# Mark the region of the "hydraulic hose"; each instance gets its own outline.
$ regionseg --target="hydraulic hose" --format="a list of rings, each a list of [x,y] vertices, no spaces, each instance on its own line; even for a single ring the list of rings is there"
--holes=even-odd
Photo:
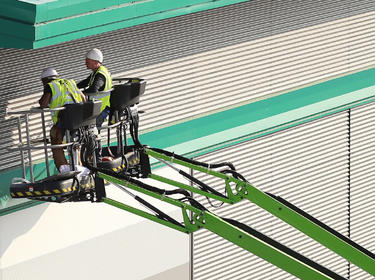
[[[91,166],[88,166],[89,169],[96,172],[100,172],[117,178],[125,180],[133,184],[150,191],[160,194],[171,195],[176,194],[180,194],[186,196],[190,196],[190,193],[187,191],[182,189],[168,190],[162,189],[155,187],[149,185],[145,183],[132,178],[126,175],[120,173],[116,173],[110,170]]]
[[[169,195],[180,194],[185,196],[179,199],[181,201],[187,200],[192,206],[204,211],[207,211],[207,209],[197,201],[191,197],[189,192],[183,189],[167,190],[154,187],[125,175],[116,173],[109,170],[91,166],[87,167],[93,171],[100,172],[121,179],[125,180],[133,184],[142,188],[159,194],[165,195]],[[173,223],[175,222],[166,217],[164,213],[141,198],[137,196],[136,200],[158,214],[159,218],[165,219]],[[175,223],[180,224],[178,222],[177,222]]]
[[[166,155],[170,157],[173,157],[180,160],[185,161],[189,163],[207,168],[218,168],[226,166],[230,168],[231,170],[235,170],[235,168],[233,164],[229,162],[218,163],[214,164],[210,164],[202,162],[201,162],[187,158],[173,153],[162,149],[156,148],[148,148],[156,152]]]

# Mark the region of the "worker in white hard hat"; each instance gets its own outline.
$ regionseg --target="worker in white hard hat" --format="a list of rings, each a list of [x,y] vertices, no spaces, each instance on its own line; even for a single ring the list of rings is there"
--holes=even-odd
[[[83,92],[86,93],[94,93],[101,92],[101,95],[94,97],[102,101],[101,112],[97,119],[97,126],[99,129],[104,121],[107,117],[109,113],[110,101],[110,93],[109,91],[112,87],[112,81],[111,74],[103,64],[103,54],[99,49],[95,48],[89,51],[86,55],[86,68],[92,70],[92,73],[85,79],[77,84],[78,88],[84,89]]]
[[[74,80],[69,80],[60,78],[56,70],[52,67],[48,67],[42,71],[41,78],[44,88],[44,92],[39,102],[41,108],[52,108],[50,109],[61,107],[67,104],[77,103],[85,101],[85,96],[78,88]],[[59,121],[58,115],[58,111],[52,113],[52,117],[53,125],[50,131],[51,143],[53,145],[62,144],[63,137],[65,130]],[[62,148],[54,148],[52,151],[54,160],[56,167],[61,173],[70,171],[70,167],[67,162]]]
[[[112,80],[111,75],[107,68],[103,64],[103,54],[99,49],[95,48],[89,51],[86,55],[86,60],[85,60],[87,69],[92,70],[92,73],[85,79],[77,84],[78,87],[82,89],[85,94],[92,93],[101,93],[94,98],[102,101],[101,110],[101,114],[97,117],[96,121],[96,125],[100,134],[100,129],[104,121],[109,114],[110,110],[110,91],[108,91],[112,89]],[[97,160],[100,161],[102,160],[102,148],[100,140],[98,142]]]

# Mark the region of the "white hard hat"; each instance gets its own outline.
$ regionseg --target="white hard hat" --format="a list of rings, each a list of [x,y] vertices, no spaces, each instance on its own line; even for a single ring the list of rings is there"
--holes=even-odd
[[[101,51],[99,49],[95,48],[91,50],[86,54],[86,58],[87,58],[97,61],[101,63],[103,62],[103,55]]]
[[[42,80],[43,78],[52,77],[56,77],[58,76],[58,72],[52,67],[47,67],[49,68],[45,68],[42,72],[41,76]]]

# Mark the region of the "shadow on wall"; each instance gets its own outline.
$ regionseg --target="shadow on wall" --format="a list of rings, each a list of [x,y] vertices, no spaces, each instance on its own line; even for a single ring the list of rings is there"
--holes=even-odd
[[[181,265],[168,270],[148,278],[142,279],[145,280],[173,280],[177,279],[182,280],[189,280],[189,267],[190,269],[189,263],[187,263],[182,265]]]
[[[25,210],[16,212],[17,213],[7,215],[0,217],[0,259],[2,259],[7,250],[14,240],[28,232],[33,228],[49,205],[48,203],[44,203],[39,205],[38,207],[29,208]],[[29,212],[32,211],[32,214]]]
[[[34,247],[38,244],[30,244],[29,251],[36,250],[39,254],[33,254],[33,258],[18,261],[14,264],[6,265],[4,262],[3,275],[4,279],[36,279],[40,280],[93,279],[100,279],[158,280],[162,279],[167,280],[172,279],[187,280],[189,275],[188,271],[189,253],[189,236],[185,234],[171,229],[150,221],[141,221],[98,236],[91,235],[87,236],[71,234],[68,239],[75,240],[82,240],[78,243],[74,242],[67,246],[57,246],[59,233],[54,233],[57,227],[41,232],[36,243],[43,242],[42,248],[55,249],[48,252]],[[0,256],[14,259],[17,248],[8,247],[12,241],[11,236],[4,240],[10,252],[14,256],[7,255],[6,250],[1,249]],[[15,220],[10,217],[10,226],[25,229],[32,224],[25,220],[26,226],[18,226],[13,223],[23,223],[22,213],[17,213]],[[32,207],[37,209],[33,217],[40,216],[40,207]],[[101,225],[103,216],[98,216],[96,222]],[[70,227],[78,221],[76,219],[70,224],[64,224],[65,227]],[[22,231],[12,233],[16,238]],[[22,246],[21,241],[17,241],[17,246]],[[150,276],[156,275],[155,279]],[[8,259],[7,264],[12,261]],[[159,278],[165,276],[169,278]]]

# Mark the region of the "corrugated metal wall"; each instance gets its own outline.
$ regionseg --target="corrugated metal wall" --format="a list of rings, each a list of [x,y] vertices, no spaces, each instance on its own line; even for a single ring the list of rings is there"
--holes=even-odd
[[[40,72],[45,67],[54,65],[63,76],[80,80],[88,74],[84,67],[84,55],[89,48],[98,47],[104,51],[105,63],[114,75],[136,75],[148,79],[148,87],[140,107],[147,112],[141,119],[141,129],[146,131],[257,100],[334,77],[373,66],[375,62],[374,40],[375,2],[368,0],[351,1],[347,0],[333,1],[253,0],[243,3],[116,31],[37,50],[0,49],[1,66],[0,71],[0,170],[18,166],[20,161],[17,153],[8,153],[5,149],[17,143],[15,122],[5,118],[5,109],[23,109],[35,104],[41,94]],[[232,160],[249,181],[263,190],[280,195],[373,251],[375,231],[372,183],[373,161],[370,155],[374,149],[372,142],[374,105],[368,105],[280,132],[198,158],[207,161]],[[194,235],[194,279],[294,279],[289,275],[203,230]],[[238,219],[246,223],[351,279],[372,279],[368,276],[310,239],[305,237],[245,201],[233,207],[223,207],[216,211],[221,215]],[[33,127],[38,127],[38,120],[33,118]],[[41,152],[33,158],[43,158]],[[33,136],[40,135],[40,131],[35,131]],[[214,185],[218,182],[207,180]]]
[[[18,153],[7,153],[6,148],[17,143],[15,122],[4,118],[5,109],[28,108],[36,102],[41,94],[39,76],[41,69],[47,66],[55,66],[62,76],[79,80],[85,77],[88,73],[84,66],[84,55],[89,48],[98,47],[104,51],[105,63],[114,75],[126,74],[140,76],[148,80],[148,86],[140,108],[146,111],[141,120],[142,131],[150,130],[263,98],[320,81],[327,78],[366,68],[375,63],[373,47],[375,33],[371,31],[375,23],[375,3],[371,1],[338,1],[287,1],[253,0],[247,2],[107,33],[36,50],[0,49],[1,64],[0,99],[0,170],[18,166],[20,161]],[[35,117],[32,121],[35,129],[39,124]],[[42,158],[40,151],[34,158]],[[34,136],[40,135],[40,131],[34,131]]]
[[[211,162],[231,161],[236,165],[238,170],[255,186],[264,191],[279,195],[340,232],[371,251],[375,252],[375,197],[374,186],[375,162],[374,158],[375,144],[375,103],[370,103],[321,119],[278,132],[197,158],[202,161]],[[192,268],[194,280],[212,279],[278,279],[295,279],[294,277],[205,230],[193,234],[192,243]],[[237,205],[223,206],[217,209],[210,206],[205,198],[198,197],[201,202],[220,216],[232,218],[243,222],[335,271],[348,279],[369,280],[374,278],[361,269],[351,264],[319,244],[249,202],[242,202]],[[221,181],[199,174],[195,175],[223,192],[224,187]]]
[[[212,153],[198,158],[199,160],[212,163],[216,162],[227,161],[234,163],[238,171],[246,177],[249,182],[259,189],[282,197],[345,235],[348,235],[349,225],[349,205],[348,201],[349,187],[348,175],[349,171],[349,115],[347,111],[266,136],[229,148]],[[236,279],[246,280],[265,279],[297,279],[293,276],[205,230],[201,230],[193,234],[193,280]],[[235,205],[226,205],[216,209],[209,206],[205,198],[199,197],[201,202],[220,216],[235,219],[247,224],[261,232],[346,277],[348,276],[348,262],[313,240],[249,202],[245,201]],[[215,179],[207,179],[206,175],[199,174],[199,178],[223,191],[223,182]]]
[[[359,107],[351,110],[351,148],[350,189],[351,193],[350,197],[351,201],[350,206],[350,238],[362,245],[372,252],[375,252],[375,193],[374,189],[375,173],[375,102],[368,105]],[[355,266],[351,266],[351,279],[362,280],[373,279],[373,277]]]

